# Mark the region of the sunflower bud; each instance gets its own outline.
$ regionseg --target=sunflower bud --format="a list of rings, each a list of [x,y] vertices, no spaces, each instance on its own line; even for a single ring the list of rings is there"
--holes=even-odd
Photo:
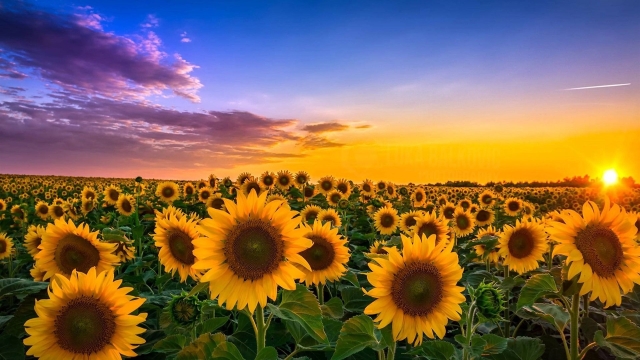
[[[488,319],[495,319],[499,318],[501,313],[504,309],[504,301],[502,292],[497,288],[495,283],[486,284],[483,282],[474,290],[474,296],[479,313]]]
[[[189,296],[184,293],[173,298],[169,305],[169,311],[172,321],[181,325],[190,325],[195,323],[199,318],[201,310],[200,307],[200,301],[194,296]]]
[[[338,201],[338,208],[343,209],[343,210],[348,208],[349,206],[349,201],[346,199],[342,199]]]

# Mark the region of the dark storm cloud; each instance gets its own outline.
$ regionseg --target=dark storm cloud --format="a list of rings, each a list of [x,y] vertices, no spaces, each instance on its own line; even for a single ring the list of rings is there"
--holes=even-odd
[[[199,80],[188,74],[196,67],[183,59],[175,53],[170,61],[168,55],[160,50],[161,40],[152,32],[147,30],[143,35],[130,38],[103,31],[100,23],[101,17],[95,14],[73,15],[61,15],[43,12],[22,4],[12,6],[0,6],[0,77],[7,77],[19,79],[26,77],[22,69],[33,70],[44,79],[58,85],[68,91],[96,94],[113,98],[140,98],[167,90],[195,102],[200,100],[196,93],[202,86]]]

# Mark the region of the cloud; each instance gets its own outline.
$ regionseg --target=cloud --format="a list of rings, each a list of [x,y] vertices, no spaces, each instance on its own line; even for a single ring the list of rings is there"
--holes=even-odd
[[[321,123],[303,126],[302,130],[311,133],[316,134],[328,132],[334,132],[347,130],[350,126],[334,122],[330,122],[326,123]]]
[[[186,43],[190,43],[191,41],[191,39],[187,37],[187,33],[185,32],[184,31],[181,35],[181,42]]]
[[[0,76],[21,79],[26,77],[24,68],[69,92],[98,95],[119,99],[141,99],[153,94],[161,94],[167,90],[195,102],[201,101],[196,92],[202,87],[201,81],[189,74],[197,67],[185,60],[178,54],[171,56],[160,50],[162,43],[155,33],[148,30],[144,36],[126,37],[103,31],[100,22],[103,18],[96,14],[72,15],[63,15],[48,13],[19,4],[12,7],[8,6],[0,7],[0,21],[3,25],[0,38]],[[157,25],[157,19],[151,15],[143,26],[149,28]]]
[[[273,147],[284,142],[301,140],[299,136],[287,130],[298,122],[292,119],[271,119],[247,112],[237,111],[226,112],[216,111],[196,112],[180,111],[142,102],[125,102],[113,99],[78,95],[69,92],[61,91],[49,94],[50,100],[39,103],[22,98],[0,101],[0,159],[5,171],[18,171],[28,164],[30,171],[58,173],[68,168],[81,169],[89,172],[92,168],[109,167],[116,174],[131,174],[148,168],[180,171],[193,169],[198,163],[217,168],[229,168],[245,164],[265,163],[278,161],[283,158],[299,157],[304,155],[272,152]],[[167,174],[167,177],[180,177],[179,174]]]
[[[302,147],[303,149],[307,150],[311,150],[321,148],[339,147],[344,146],[344,144],[335,142],[330,140],[325,137],[313,134],[310,134],[298,140],[298,145]]]
[[[158,27],[159,25],[159,20],[155,15],[151,14],[149,14],[143,24],[141,24],[141,27],[146,28],[151,28]]]
[[[365,125],[360,125],[354,127],[357,129],[367,129],[372,127],[372,125],[368,124],[363,124]]]

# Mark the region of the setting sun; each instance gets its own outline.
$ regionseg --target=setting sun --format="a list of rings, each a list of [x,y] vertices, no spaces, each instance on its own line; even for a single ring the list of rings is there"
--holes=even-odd
[[[604,175],[603,176],[603,180],[606,185],[612,185],[618,182],[618,175],[616,171],[612,169],[609,170],[605,171]]]

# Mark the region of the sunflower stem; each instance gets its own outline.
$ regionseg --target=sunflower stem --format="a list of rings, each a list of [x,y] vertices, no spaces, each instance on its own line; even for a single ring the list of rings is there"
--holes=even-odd
[[[387,353],[386,360],[394,360],[396,350],[397,342],[394,341],[389,347]]]
[[[510,324],[511,322],[509,310],[510,291],[506,290],[505,295],[505,300],[506,304],[505,309],[505,318],[506,322],[505,327],[505,333],[508,337],[509,336],[510,332]],[[505,280],[509,278],[509,267],[508,265],[504,265],[503,270],[504,268],[504,278]]]
[[[579,326],[578,322],[580,306],[580,297],[579,293],[575,293],[572,298],[572,306],[570,312],[570,360],[575,360],[579,359],[579,341],[578,336]]]
[[[264,310],[260,305],[256,309],[255,321],[256,325],[256,330],[257,354],[265,347],[266,337],[266,332],[267,328],[265,323],[264,314]]]
[[[323,283],[319,283],[317,287],[318,295],[318,300],[320,305],[324,305],[324,285]]]
[[[591,342],[593,343],[588,344],[580,353],[578,357],[579,360],[582,360],[586,355],[588,351],[597,345],[595,342]]]
[[[589,294],[584,294],[583,297],[584,317],[587,318],[589,317],[589,302],[590,302],[589,298]]]

